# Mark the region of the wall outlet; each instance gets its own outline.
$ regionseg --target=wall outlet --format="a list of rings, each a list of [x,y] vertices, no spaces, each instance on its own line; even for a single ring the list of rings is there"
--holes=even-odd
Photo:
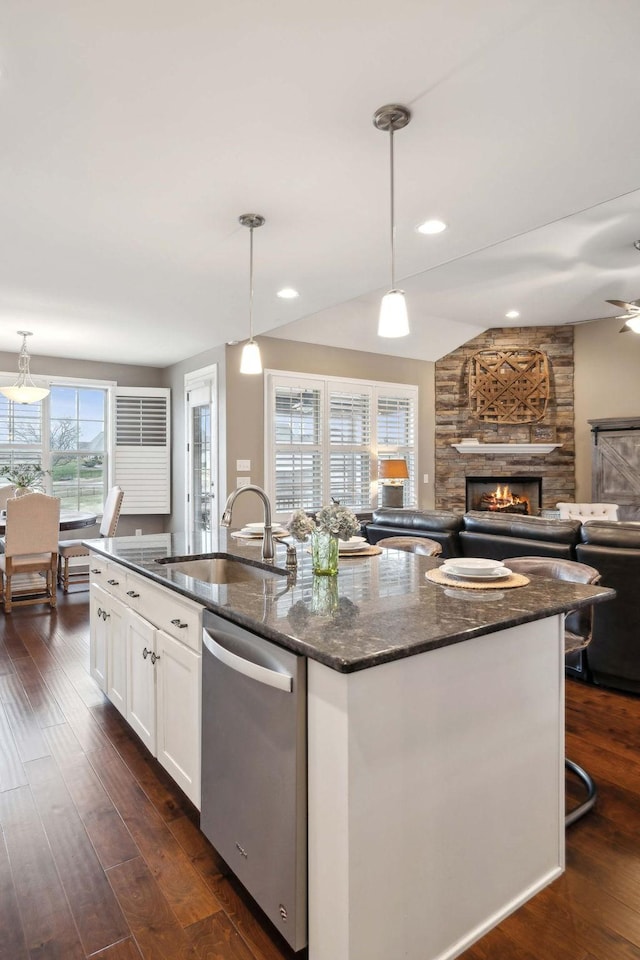
[[[239,472],[246,472],[250,471],[251,467],[251,460],[238,459],[236,462],[236,470]]]
[[[251,478],[244,476],[236,476],[236,488],[248,486],[251,482]]]
[[[426,484],[430,483],[429,482],[429,476],[428,474],[424,474],[423,478],[423,482]]]
[[[142,530],[143,529],[139,528],[135,530],[135,535],[137,536],[141,536],[142,534]]]

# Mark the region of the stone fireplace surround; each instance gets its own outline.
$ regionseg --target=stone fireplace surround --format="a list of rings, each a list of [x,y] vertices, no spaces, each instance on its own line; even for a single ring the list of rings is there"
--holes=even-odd
[[[463,512],[466,508],[466,477],[542,477],[542,510],[553,510],[558,501],[571,501],[575,499],[574,383],[573,330],[571,326],[551,327],[495,328],[484,332],[437,362],[435,366],[435,507]],[[543,424],[553,429],[555,442],[561,445],[548,454],[528,455],[489,454],[484,452],[460,453],[451,445],[472,436],[481,443],[528,443],[531,439],[531,424],[516,425],[487,423],[472,419],[469,413],[467,374],[468,361],[477,351],[491,349],[511,349],[515,346],[542,350],[548,355],[550,369],[551,393]]]

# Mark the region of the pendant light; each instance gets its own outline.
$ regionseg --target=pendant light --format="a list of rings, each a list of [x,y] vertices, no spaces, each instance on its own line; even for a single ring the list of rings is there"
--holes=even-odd
[[[49,388],[38,387],[34,382],[30,373],[30,357],[27,351],[26,338],[33,333],[26,331],[16,331],[23,339],[22,345],[18,359],[18,378],[12,386],[0,387],[0,393],[15,403],[26,404],[36,403],[46,397],[50,392]]]
[[[378,335],[382,337],[393,338],[405,336],[410,332],[404,291],[396,288],[395,279],[395,221],[394,198],[394,132],[407,126],[411,116],[410,111],[404,106],[392,104],[381,107],[374,113],[373,122],[377,129],[388,132],[390,137],[390,229],[391,251],[391,288],[383,297],[380,309]]]
[[[249,340],[243,348],[241,357],[240,372],[246,374],[262,374],[262,364],[259,346],[253,339],[253,230],[266,222],[264,216],[253,214],[246,214],[239,217],[240,224],[250,229],[250,249],[249,304]]]

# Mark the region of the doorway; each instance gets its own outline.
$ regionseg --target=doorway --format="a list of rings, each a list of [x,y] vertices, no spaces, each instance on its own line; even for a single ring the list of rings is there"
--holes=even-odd
[[[215,365],[185,375],[185,399],[187,454],[186,461],[186,527],[189,552],[209,552],[217,547],[218,529],[217,515],[219,511],[218,496],[217,376],[217,366]]]

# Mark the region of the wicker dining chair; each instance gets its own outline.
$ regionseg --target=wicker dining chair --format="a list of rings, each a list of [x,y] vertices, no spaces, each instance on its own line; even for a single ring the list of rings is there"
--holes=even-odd
[[[7,501],[7,510],[4,553],[0,555],[0,600],[3,604],[5,613],[10,613],[13,606],[46,602],[54,609],[56,605],[56,576],[60,507],[59,499],[39,493],[33,493]],[[27,585],[18,587],[12,582],[15,575],[30,574],[41,575],[32,578]],[[20,593],[14,594],[14,589],[19,589]]]

